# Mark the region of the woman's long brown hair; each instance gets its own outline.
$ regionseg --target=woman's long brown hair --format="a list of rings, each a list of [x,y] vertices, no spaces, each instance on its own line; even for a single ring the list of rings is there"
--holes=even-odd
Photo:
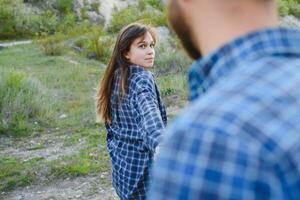
[[[132,23],[122,29],[118,35],[113,51],[103,76],[98,85],[96,96],[96,114],[97,122],[111,123],[112,118],[111,113],[111,105],[110,101],[112,90],[113,84],[115,80],[114,74],[116,69],[120,69],[120,89],[118,94],[118,98],[121,99],[126,93],[127,84],[127,80],[129,75],[129,66],[132,64],[125,58],[125,54],[130,50],[130,47],[134,40],[145,35],[148,31],[152,36],[155,43],[156,41],[156,35],[153,29],[149,26],[143,24],[137,23]]]

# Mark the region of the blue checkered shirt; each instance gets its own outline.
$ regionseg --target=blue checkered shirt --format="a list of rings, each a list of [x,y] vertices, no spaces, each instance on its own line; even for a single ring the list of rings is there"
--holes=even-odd
[[[202,59],[195,62],[189,69],[190,98],[192,102],[172,124],[167,130],[166,136],[164,137],[158,158],[153,167],[153,177],[148,200],[187,200],[196,199],[211,200],[224,199],[228,200],[251,199],[268,200],[287,199],[300,200],[300,31],[286,28],[269,28],[250,33],[235,39]]]
[[[115,77],[111,98],[111,105],[112,123],[106,124],[107,134],[107,148],[111,157],[112,167],[112,181],[117,193],[121,199],[145,199],[148,176],[148,170],[152,160],[155,149],[160,141],[161,134],[167,122],[166,111],[164,106],[160,98],[159,92],[151,72],[138,66],[130,66],[128,81],[128,92],[123,98],[122,104],[118,104],[118,96],[120,84],[120,71],[116,70]]]

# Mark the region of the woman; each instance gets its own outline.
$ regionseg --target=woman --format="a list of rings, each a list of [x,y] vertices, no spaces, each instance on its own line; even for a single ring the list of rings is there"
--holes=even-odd
[[[152,73],[148,70],[153,66],[155,54],[154,48],[156,41],[156,36],[154,31],[151,27],[137,23],[133,23],[122,29],[119,34],[111,57],[98,88],[96,106],[98,120],[104,121],[107,132],[107,148],[109,152],[112,164],[112,174],[113,184],[117,193],[121,199],[145,199],[148,177],[148,172],[157,146],[160,140],[161,134],[167,122],[165,107],[161,101],[158,89],[153,77]]]

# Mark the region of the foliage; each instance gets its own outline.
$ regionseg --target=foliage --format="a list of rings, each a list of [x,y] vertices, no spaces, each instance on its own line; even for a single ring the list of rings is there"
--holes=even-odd
[[[73,0],[56,0],[55,4],[55,8],[61,13],[68,13],[72,10],[72,6]]]
[[[45,10],[40,13],[37,13],[32,9],[24,5],[21,0],[14,0],[10,1],[6,0],[0,0],[0,39],[19,38],[29,38],[33,37],[42,33],[53,34],[57,28],[58,22],[58,18],[53,10]]]
[[[25,9],[24,5],[22,4],[20,0],[13,0],[11,1],[7,0],[0,0],[0,39],[2,38],[7,39],[7,38],[20,37],[28,37],[33,36],[37,29],[36,19],[37,17],[31,10]]]
[[[156,73],[162,74],[173,73],[181,72],[185,72],[187,68],[191,63],[191,61],[187,55],[186,54],[180,47],[178,40],[171,37],[168,40],[164,41],[157,47],[156,48],[156,53],[155,64],[156,68],[155,69]]]
[[[95,13],[99,13],[100,2],[93,2],[91,5],[91,10],[97,12]]]
[[[36,161],[37,160],[32,160],[28,162],[23,163],[18,159],[11,157],[2,157],[1,155],[0,160],[0,183],[1,181],[0,187],[0,191],[6,191],[18,186],[25,186],[35,181],[36,179],[36,174],[29,170]]]
[[[46,55],[53,56],[55,56],[62,55],[64,51],[65,47],[64,41],[65,37],[63,34],[59,33],[56,34],[51,36],[50,36],[37,40],[38,44],[39,43]]]
[[[113,36],[107,34],[101,26],[97,26],[93,25],[95,26],[90,26],[80,35],[83,35],[79,37],[75,40],[74,44],[77,48],[81,49],[81,53],[85,56],[90,58],[94,58],[101,61],[105,63],[107,63],[111,53],[114,42]]]
[[[289,15],[293,15],[297,17],[300,17],[300,0],[277,0],[278,7],[279,13],[282,16]]]
[[[119,10],[115,10],[112,15],[112,17],[108,26],[107,31],[111,33],[116,33],[125,25],[133,22],[138,21],[153,25],[154,26],[160,26],[167,25],[166,12],[155,9],[153,7],[149,7],[147,8],[143,2],[142,0],[138,5],[129,6],[126,8]],[[139,12],[136,11],[139,10]]]
[[[0,134],[18,135],[22,135],[27,134],[28,129],[32,127],[34,123],[32,122],[41,122],[43,116],[46,112],[46,100],[45,96],[40,88],[40,85],[29,77],[29,75],[23,72],[19,72],[11,70],[1,70],[0,79],[0,118],[2,119],[0,123]]]

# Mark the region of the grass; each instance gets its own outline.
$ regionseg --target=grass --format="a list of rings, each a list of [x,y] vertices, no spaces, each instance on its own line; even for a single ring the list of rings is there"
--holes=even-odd
[[[99,62],[79,57],[71,52],[68,52],[61,56],[47,56],[43,54],[39,47],[35,44],[30,44],[10,47],[0,51],[0,69],[6,69],[18,71],[22,73],[26,73],[40,82],[42,86],[46,88],[49,95],[53,97],[56,102],[53,108],[53,114],[46,128],[42,123],[35,126],[41,126],[39,130],[40,134],[46,134],[46,130],[51,130],[50,134],[54,137],[62,136],[65,138],[69,132],[75,144],[75,137],[85,138],[88,143],[79,151],[69,156],[63,157],[53,161],[39,160],[35,161],[34,165],[20,159],[12,157],[0,157],[1,169],[0,181],[1,185],[0,191],[5,190],[10,190],[16,187],[34,183],[41,179],[30,173],[35,168],[43,172],[39,176],[49,177],[55,179],[60,177],[84,175],[109,170],[109,161],[108,156],[104,148],[99,151],[99,144],[105,147],[105,140],[102,125],[95,125],[94,114],[94,93],[100,74],[103,69],[103,65]],[[42,143],[32,147],[28,150],[44,149],[46,145]],[[23,142],[29,141],[32,136],[28,133],[29,137],[23,138]],[[60,130],[52,133],[57,127]],[[71,142],[66,139],[65,145]],[[59,118],[64,114],[66,118]],[[50,104],[54,100],[49,99]],[[36,130],[28,130],[33,133]]]
[[[0,191],[3,191],[10,190],[18,186],[24,186],[28,185],[36,180],[37,177],[35,172],[34,171],[35,166],[40,160],[40,158],[31,159],[31,160],[24,162],[23,162],[19,159],[12,157],[0,157],[0,178],[1,182],[0,187]]]
[[[105,131],[104,126],[95,124],[94,103],[95,88],[104,67],[100,62],[80,57],[71,51],[67,52],[60,56],[46,56],[37,44],[33,44],[21,45],[7,48],[0,51],[0,69],[7,69],[16,71],[27,74],[37,80],[52,98],[49,98],[49,103],[54,101],[51,117],[47,125],[41,123],[35,124],[35,129],[29,131],[26,137],[20,138],[11,138],[11,140],[16,140],[25,145],[38,136],[42,137],[47,134],[54,138],[60,138],[65,147],[76,145],[80,141],[84,141],[82,148],[74,150],[70,155],[60,157],[54,160],[47,160],[47,158],[39,157],[27,160],[10,156],[4,156],[0,157],[0,191],[6,191],[32,184],[36,184],[46,181],[53,181],[61,178],[83,176],[89,175],[96,176],[103,172],[108,172],[110,168],[110,163],[108,154],[106,150]],[[180,74],[168,74],[157,77],[157,81],[164,99],[169,106],[185,101],[186,92],[185,75]],[[31,151],[40,150],[47,148],[47,144],[44,140],[26,149]],[[173,95],[180,97],[179,100],[174,101]],[[106,183],[110,180],[102,180]]]
[[[167,107],[174,106],[179,106],[179,107],[183,106],[183,103],[187,101],[188,92],[187,83],[187,79],[186,74],[180,73],[176,73],[178,74],[169,74],[159,77],[157,77],[157,81],[159,86],[161,95],[164,102]],[[179,97],[178,98],[178,101],[175,101],[173,97],[175,96]]]

